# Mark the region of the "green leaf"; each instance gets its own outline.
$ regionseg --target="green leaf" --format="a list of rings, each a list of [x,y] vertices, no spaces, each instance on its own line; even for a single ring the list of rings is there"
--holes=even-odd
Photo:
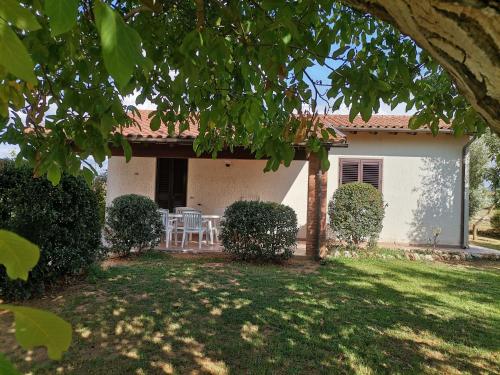
[[[427,123],[429,119],[427,118],[429,117],[424,114],[418,114],[414,115],[410,118],[408,126],[409,128],[414,130],[419,128],[423,125]]]
[[[328,171],[329,167],[330,167],[330,163],[328,157],[328,156],[326,157],[321,159],[321,170],[324,172]]]
[[[157,115],[153,117],[150,123],[150,127],[152,131],[156,131],[160,128],[161,124],[161,120],[159,115]]]
[[[95,175],[93,171],[88,168],[83,167],[81,172],[88,185],[91,186]]]
[[[351,107],[349,114],[349,121],[352,122],[353,122],[355,118],[358,114],[359,113],[359,109],[358,105],[354,104]]]
[[[124,155],[127,163],[130,160],[132,156],[132,150],[130,145],[127,139],[123,138],[121,138],[121,144],[124,151]]]
[[[33,84],[38,83],[34,74],[34,64],[25,46],[24,45],[14,32],[4,21],[0,20],[0,43],[1,49],[0,58],[0,65],[4,67],[10,73],[24,80]]]
[[[72,329],[70,324],[53,313],[47,311],[21,306],[16,306],[4,304],[0,304],[0,308],[12,312],[15,319],[15,336],[17,341],[23,348],[28,350],[38,346],[43,346],[47,347],[48,355],[51,359],[61,359],[62,353],[68,349],[71,342],[72,334]]]
[[[61,170],[57,164],[53,163],[52,163],[49,168],[47,172],[47,177],[50,182],[55,186],[59,184],[61,177]]]
[[[38,246],[12,232],[5,230],[0,230],[0,263],[5,266],[8,277],[12,279],[16,279],[18,278],[26,281],[28,278],[28,274],[38,262],[40,256],[40,252]]]
[[[0,354],[0,374],[5,375],[19,375],[21,374],[7,358],[1,353]]]
[[[362,121],[368,122],[370,119],[372,115],[372,107],[366,104],[360,108],[361,118],[364,120]]]
[[[77,21],[79,0],[45,0],[45,12],[49,18],[51,29],[51,35],[56,36],[66,32],[73,28]]]
[[[9,22],[18,28],[23,30],[32,31],[42,28],[41,27],[36,18],[29,9],[21,6],[18,0],[2,0],[0,7],[0,18],[5,22]]]
[[[288,45],[290,42],[292,38],[292,37],[291,33],[287,33],[286,35],[282,37],[282,40],[285,45]]]
[[[141,39],[138,33],[132,28],[126,25],[120,15],[108,6],[100,1],[95,4],[94,9],[96,24],[100,37],[103,57],[105,66],[108,71],[119,87],[123,88],[129,81],[136,65],[140,65],[144,59],[141,52]]]
[[[342,97],[344,96],[339,96],[341,97],[337,98],[331,108],[332,108],[332,111],[335,111],[339,109],[342,103],[344,98]]]

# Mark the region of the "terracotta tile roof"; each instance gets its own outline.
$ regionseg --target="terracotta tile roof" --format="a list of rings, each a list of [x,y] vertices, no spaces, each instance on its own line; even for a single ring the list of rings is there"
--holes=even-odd
[[[322,121],[327,125],[343,130],[358,129],[375,129],[393,130],[397,132],[399,130],[411,130],[408,126],[409,120],[412,116],[402,115],[373,115],[368,122],[364,122],[358,115],[351,123],[348,115],[327,115],[325,116],[321,116]],[[439,129],[443,131],[451,131],[451,126],[443,121],[440,121]],[[425,126],[419,129],[419,131],[429,131],[429,129]]]
[[[373,115],[368,122],[364,122],[360,117],[356,117],[353,122],[349,121],[348,115],[328,115],[319,117],[326,126],[339,130],[336,139],[331,140],[335,142],[341,142],[345,140],[345,136],[341,132],[352,130],[378,130],[409,131],[408,124],[410,116],[398,115]],[[148,117],[151,112],[150,110],[140,110],[140,117],[135,115],[130,115],[139,125],[125,128],[122,130],[122,134],[129,138],[134,138],[138,140],[146,138],[153,139],[165,139],[169,138],[186,139],[194,139],[199,134],[195,120],[193,120],[189,129],[179,134],[179,124],[175,124],[175,130],[174,135],[170,137],[166,126],[162,123],[158,131],[152,131],[150,128],[150,118]],[[443,122],[440,125],[440,129],[445,132],[450,131],[450,126]],[[430,131],[425,126],[418,131]]]
[[[168,130],[165,124],[162,123],[160,127],[157,131],[151,131],[150,125],[151,119],[148,117],[152,110],[139,110],[140,114],[140,117],[130,113],[130,117],[137,122],[137,126],[131,126],[123,129],[122,134],[130,138],[150,138],[163,139],[170,138],[193,139],[199,134],[195,121],[193,121],[189,129],[179,134],[179,123],[175,124],[174,137],[169,137]]]

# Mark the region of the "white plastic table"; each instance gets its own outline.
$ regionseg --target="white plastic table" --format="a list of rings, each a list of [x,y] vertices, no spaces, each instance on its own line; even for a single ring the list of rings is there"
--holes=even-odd
[[[209,233],[210,237],[210,244],[213,245],[214,243],[213,233],[213,229],[217,220],[220,220],[221,216],[213,214],[213,215],[207,214],[209,215],[202,214],[202,220],[206,221],[207,223],[207,229]],[[182,214],[173,213],[169,213],[169,218],[183,219],[182,218]]]

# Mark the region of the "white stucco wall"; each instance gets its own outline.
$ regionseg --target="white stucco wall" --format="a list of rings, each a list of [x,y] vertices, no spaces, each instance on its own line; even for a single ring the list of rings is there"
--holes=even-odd
[[[416,243],[427,243],[435,226],[442,229],[438,240],[440,244],[460,246],[461,210],[461,159],[462,147],[467,141],[466,137],[458,138],[448,135],[433,136],[425,134],[416,135],[404,134],[392,135],[359,133],[348,135],[349,148],[345,149],[331,149],[330,158],[331,166],[328,177],[328,196],[331,197],[339,182],[339,157],[368,158],[383,159],[383,169],[382,190],[384,201],[388,204],[380,238],[381,242],[401,244]]]
[[[146,196],[154,200],[155,196],[156,166],[156,158],[133,157],[127,164],[124,157],[114,156],[109,159],[108,166],[108,174],[106,204],[109,205],[113,199],[121,195],[128,194],[137,194]]]
[[[188,169],[187,205],[199,209],[205,213],[211,213],[222,214],[225,208],[236,200],[243,199],[259,199],[265,201],[273,201],[285,204],[293,207],[297,215],[300,230],[299,237],[305,237],[305,232],[307,201],[307,171],[308,167],[306,161],[293,161],[288,169],[284,167],[275,172],[263,172],[266,162],[253,160],[230,160],[230,166],[226,167],[226,160],[196,159],[189,159]]]
[[[331,166],[328,175],[328,201],[338,185],[339,157],[383,159],[383,171],[382,190],[387,207],[380,241],[394,244],[426,243],[435,227],[442,228],[439,243],[445,245],[460,245],[461,197],[461,151],[467,139],[444,135],[439,136],[399,134],[393,135],[359,133],[349,135],[349,148],[332,148],[329,155]],[[307,182],[308,164],[303,161],[294,161],[289,168],[282,167],[276,172],[263,173],[265,161],[243,160],[230,160],[230,166],[226,167],[226,160],[190,159],[188,165],[187,205],[199,209],[203,212],[221,214],[226,206],[241,198],[274,201],[289,205],[296,211],[300,228],[299,237],[304,237],[305,232],[307,201]],[[156,159],[135,157],[127,164],[122,156],[109,159],[107,200],[108,204],[117,196],[130,193],[140,194],[155,199]]]

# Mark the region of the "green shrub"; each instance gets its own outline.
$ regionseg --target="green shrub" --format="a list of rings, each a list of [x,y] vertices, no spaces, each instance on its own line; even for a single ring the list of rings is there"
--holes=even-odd
[[[106,200],[107,174],[103,174],[95,177],[93,182],[92,189],[97,196],[99,211],[99,217],[101,228],[104,227],[105,222]]]
[[[159,244],[162,231],[162,226],[161,215],[155,202],[144,196],[133,194],[120,196],[114,199],[107,212],[105,232],[105,238],[111,245],[111,250],[117,253],[121,256],[127,256],[133,248],[141,251],[152,248]]]
[[[492,227],[496,232],[500,232],[500,210],[496,210],[490,219],[490,223]]]
[[[46,178],[34,178],[32,169],[28,167],[15,167],[13,161],[3,161],[0,166],[0,228],[10,230],[24,237],[39,246],[41,250],[40,260],[30,274],[27,282],[8,279],[4,267],[0,265],[0,297],[7,300],[28,298],[40,294],[49,286],[66,276],[78,274],[86,270],[100,256],[100,229],[96,196],[86,183],[83,178],[64,175],[58,186],[53,186]]]
[[[375,242],[382,228],[382,221],[385,213],[385,209],[381,193],[370,184],[362,183],[350,183],[341,186],[336,190],[329,204],[329,208],[330,226],[336,237],[350,246],[357,246],[364,241]]]
[[[239,259],[248,260],[273,261],[289,259],[293,255],[296,245],[296,238],[298,231],[296,214],[292,208],[278,203],[254,201],[238,201],[226,208],[221,225],[221,233],[220,237],[225,251]]]

